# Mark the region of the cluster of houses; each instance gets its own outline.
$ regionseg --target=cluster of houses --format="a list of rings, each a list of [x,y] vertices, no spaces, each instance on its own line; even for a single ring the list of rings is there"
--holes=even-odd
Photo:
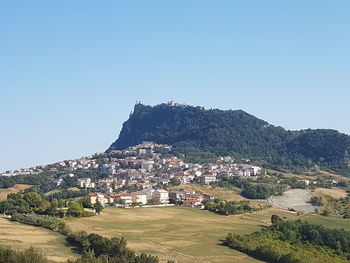
[[[199,194],[194,191],[188,190],[174,190],[169,192],[169,195],[170,199],[179,203],[183,206],[187,207],[198,208],[204,208],[203,201],[206,200],[212,200],[216,197],[210,195],[204,194]]]
[[[9,177],[13,176],[28,175],[34,175],[38,174],[43,171],[42,170],[33,168],[22,168],[24,169],[13,170],[9,170],[2,173],[0,173],[0,176],[5,176]]]
[[[164,158],[160,152],[171,150],[171,146],[149,142],[144,142],[138,145],[130,147],[124,150],[116,150],[112,151],[108,154],[102,153],[97,153],[89,157],[63,161],[43,166],[38,166],[30,168],[3,172],[0,176],[9,176],[39,174],[43,172],[59,172],[66,171],[68,176],[78,170],[96,171],[121,180],[111,180],[115,183],[123,184],[124,180],[130,183],[145,183],[168,184],[172,178],[178,179],[181,184],[188,184],[194,181],[198,183],[207,184],[216,181],[218,177],[227,176],[237,176],[246,177],[258,175],[261,171],[260,167],[247,164],[236,164],[230,156],[218,158],[217,164],[206,164],[186,163],[181,159],[175,156]],[[104,182],[89,182],[87,177],[86,180],[79,181],[79,185],[83,188],[92,188]],[[106,185],[110,184],[110,181],[106,180]],[[122,158],[112,157],[114,156],[123,156]]]
[[[169,160],[165,160],[164,170],[160,170],[154,169],[155,166],[160,164],[155,162],[151,167],[142,168],[142,163],[139,169],[123,169],[121,168],[113,170],[108,169],[106,172],[108,176],[104,178],[94,181],[89,178],[79,178],[77,183],[79,188],[97,190],[106,194],[111,194],[118,191],[118,189],[129,187],[133,187],[142,191],[146,191],[150,189],[158,189],[170,185],[184,185],[193,183],[206,185],[219,180],[220,176],[239,176],[237,175],[227,175],[227,170],[220,170],[221,166],[209,167],[198,165],[186,165],[187,169],[180,169],[184,166],[182,160],[173,159]],[[246,171],[253,170],[249,172],[250,176],[257,173],[257,171],[253,171],[254,167],[253,168],[249,166]],[[112,164],[113,167],[118,166],[117,164]],[[147,161],[147,165],[151,162]]]
[[[203,208],[203,201],[215,198],[211,196],[202,195],[186,190],[178,190],[166,191],[170,186],[192,184],[208,185],[223,178],[236,177],[255,177],[264,173],[260,166],[252,165],[249,159],[242,159],[238,161],[229,156],[218,157],[216,163],[208,163],[202,164],[185,162],[182,158],[168,154],[171,150],[171,146],[149,142],[142,143],[123,150],[113,150],[107,153],[97,153],[89,157],[63,161],[43,166],[38,166],[30,168],[3,172],[0,176],[10,176],[40,174],[44,172],[54,173],[58,172],[55,182],[58,187],[63,186],[67,181],[75,183],[81,189],[89,189],[89,195],[92,205],[98,201],[104,206],[125,207],[133,206],[160,205],[164,206],[174,202],[183,206],[199,208]],[[317,180],[298,179],[307,186],[313,186],[318,184]],[[328,185],[335,186],[339,183],[334,180],[329,180]],[[168,106],[181,106],[169,101]],[[91,178],[87,174],[99,175]]]
[[[9,176],[30,175],[36,175],[45,172],[55,172],[64,171],[71,172],[77,170],[89,170],[93,171],[99,168],[99,165],[96,160],[90,157],[85,157],[87,158],[82,158],[70,160],[68,160],[47,165],[41,165],[29,168],[24,168],[17,170],[9,170],[2,173],[0,173],[0,176]]]
[[[80,158],[78,159],[70,160],[58,163],[63,167],[64,167],[68,166],[70,170],[75,171],[73,170],[81,169],[86,170],[92,168],[96,169],[97,167],[98,169],[99,165],[96,160],[89,158]]]
[[[164,206],[171,205],[170,202],[179,204],[185,207],[200,208],[204,208],[203,201],[206,200],[211,200],[215,197],[208,195],[203,195],[195,193],[195,191],[185,190],[177,190],[167,191],[163,189],[147,189],[142,191],[127,193],[89,193],[89,198],[91,203],[95,204],[99,201],[104,207],[108,206],[113,207],[127,207],[144,206],[151,205]]]
[[[114,150],[108,153],[97,153],[89,157],[63,161],[52,164],[14,171],[8,171],[1,175],[9,176],[18,175],[39,174],[43,172],[47,172],[51,173],[60,172],[59,177],[55,179],[56,186],[62,186],[68,179],[73,178],[77,183],[77,187],[84,189],[90,189],[91,192],[98,192],[97,196],[103,204],[118,204],[119,200],[123,200],[127,203],[138,203],[145,204],[151,202],[155,202],[157,194],[168,185],[184,185],[194,183],[207,185],[217,181],[224,177],[238,176],[239,177],[249,177],[258,175],[262,172],[260,167],[248,164],[250,160],[244,160],[244,164],[235,163],[233,159],[228,156],[219,158],[215,164],[186,163],[182,158],[163,153],[171,151],[171,146],[149,142],[144,142],[138,145],[130,147],[124,150]],[[189,206],[197,206],[201,203],[201,198],[188,199],[188,192],[185,199],[181,197],[180,201]],[[89,176],[80,176],[85,173],[94,174],[99,173],[101,179],[92,180]],[[166,204],[169,199],[161,197],[161,204]],[[128,189],[132,188],[140,192],[128,193]],[[177,106],[170,101],[168,106]],[[141,193],[146,193],[146,199]]]
[[[262,172],[260,167],[248,164],[250,160],[245,160],[243,164],[238,164],[229,156],[219,158],[215,164],[186,163],[183,159],[165,153],[171,151],[171,146],[149,142],[144,142],[138,145],[130,147],[124,150],[113,150],[108,153],[97,153],[89,157],[63,161],[52,164],[14,171],[9,171],[3,174],[8,176],[17,175],[39,174],[43,172],[60,172],[55,181],[57,186],[62,186],[66,181],[76,180],[78,188],[90,190],[90,198],[92,203],[100,202],[104,206],[159,205],[168,205],[170,199],[189,207],[202,207],[202,201],[213,197],[198,194],[190,191],[164,191],[165,186],[174,185],[184,185],[194,183],[208,185],[224,177],[236,176],[241,177],[249,177],[258,175]],[[94,180],[87,176],[81,176],[85,173],[100,174],[99,179]],[[179,106],[170,102],[168,106]]]
[[[90,202],[93,204],[99,202],[104,206],[127,207],[134,206],[143,206],[148,204],[151,205],[169,205],[169,196],[168,191],[161,189],[148,189],[144,191],[133,192],[129,193],[111,193],[107,194],[101,193],[89,193]]]
[[[260,167],[248,164],[236,164],[230,156],[218,158],[217,164],[209,164],[187,163],[175,156],[165,158],[158,150],[170,150],[171,146],[157,144],[150,142],[143,142],[142,144],[131,147],[125,150],[117,150],[110,152],[108,156],[104,155],[99,159],[103,164],[99,168],[101,173],[109,176],[96,182],[91,182],[88,177],[79,181],[80,188],[88,188],[101,187],[110,192],[125,185],[135,185],[143,189],[148,188],[153,188],[160,185],[167,185],[173,182],[178,182],[178,184],[188,184],[192,183],[209,184],[216,181],[220,178],[233,176],[242,177],[247,177],[259,175],[262,172]],[[122,158],[112,157],[114,156],[123,156]],[[99,156],[101,154],[96,154],[95,158]]]

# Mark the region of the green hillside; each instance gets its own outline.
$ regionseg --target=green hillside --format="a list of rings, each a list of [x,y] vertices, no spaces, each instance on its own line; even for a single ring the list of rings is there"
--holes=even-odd
[[[340,133],[336,130],[322,129],[315,130],[289,131],[281,127],[274,126],[241,110],[223,110],[213,109],[207,110],[201,107],[194,107],[185,105],[179,106],[171,106],[167,104],[161,104],[153,107],[141,104],[136,104],[133,112],[125,123],[118,138],[107,151],[126,148],[130,146],[139,144],[143,141],[152,141],[159,143],[172,145],[174,153],[184,153],[188,155],[199,154],[203,156],[220,155],[231,155],[238,158],[250,158],[268,167],[282,167],[286,168],[297,167],[311,167],[316,164],[329,168],[347,171],[350,149],[350,136]]]

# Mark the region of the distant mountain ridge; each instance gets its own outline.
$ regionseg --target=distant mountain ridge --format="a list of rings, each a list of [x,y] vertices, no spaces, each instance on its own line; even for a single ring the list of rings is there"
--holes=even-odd
[[[175,151],[182,153],[209,152],[218,155],[230,155],[243,158],[252,158],[265,164],[287,167],[292,166],[310,166],[315,164],[347,168],[349,163],[350,147],[350,136],[331,129],[310,129],[298,131],[290,131],[283,128],[271,125],[267,122],[245,112],[241,110],[229,110],[209,109],[172,103],[150,106],[137,103],[128,120],[125,122],[118,138],[107,151],[122,149],[139,144],[143,141],[153,141],[157,143],[172,145]]]

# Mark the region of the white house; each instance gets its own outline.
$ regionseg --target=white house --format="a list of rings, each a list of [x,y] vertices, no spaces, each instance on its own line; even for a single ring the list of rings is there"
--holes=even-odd
[[[154,161],[143,161],[141,165],[141,169],[143,169],[149,172],[151,172],[153,168],[154,164]]]
[[[203,184],[209,184],[213,182],[217,181],[217,179],[215,175],[208,174],[210,175],[202,175],[200,178],[200,182]]]
[[[169,196],[167,191],[162,189],[158,189],[160,190],[155,190],[152,195],[153,199],[157,200],[159,203],[164,204],[168,204],[169,202]]]
[[[134,193],[136,197],[136,202],[140,204],[145,205],[147,202],[147,195],[146,193],[141,191],[142,192],[136,192]]]
[[[95,187],[95,183],[93,182],[92,181],[90,178],[80,178],[82,179],[78,179],[78,186],[81,188],[93,188]]]

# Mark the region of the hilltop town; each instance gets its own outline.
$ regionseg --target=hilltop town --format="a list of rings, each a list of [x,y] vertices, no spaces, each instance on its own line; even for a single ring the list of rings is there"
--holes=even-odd
[[[56,188],[62,187],[69,182],[75,182],[78,188],[88,190],[88,195],[92,204],[98,201],[104,206],[126,207],[133,206],[160,205],[164,206],[179,202],[184,206],[202,208],[204,200],[216,198],[209,195],[202,195],[190,190],[165,190],[170,186],[194,184],[208,185],[223,178],[236,177],[256,177],[262,173],[261,167],[249,164],[249,160],[240,160],[245,163],[236,163],[231,156],[218,157],[215,164],[187,163],[179,157],[169,154],[172,146],[147,142],[122,150],[114,150],[108,153],[97,153],[89,157],[59,162],[45,166],[41,166],[2,173],[1,176],[36,175],[44,173],[57,173],[54,183]],[[85,174],[98,174],[99,179],[93,179]]]

